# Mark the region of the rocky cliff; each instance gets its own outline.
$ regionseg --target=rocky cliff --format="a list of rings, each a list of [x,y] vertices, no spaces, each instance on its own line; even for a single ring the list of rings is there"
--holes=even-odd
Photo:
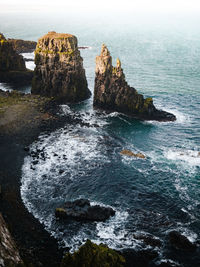
[[[12,44],[6,40],[6,39],[3,34],[0,33],[0,81],[3,82],[19,82],[21,83],[29,81],[29,83],[32,78],[32,72],[26,69],[25,62],[22,56],[18,54],[17,53],[13,48]]]
[[[23,266],[23,263],[15,243],[13,239],[1,214],[0,212],[0,266]]]
[[[36,67],[34,72],[34,76],[32,86],[32,93],[37,94],[48,96],[53,96],[58,100],[62,102],[78,102],[87,99],[91,94],[88,88],[85,73],[83,66],[83,60],[78,49],[77,42],[77,38],[70,34],[62,34],[54,32],[50,32],[38,40],[37,46],[35,52],[35,61]]]
[[[112,67],[112,58],[110,55],[110,53],[105,45],[103,45],[100,56],[96,56],[96,70],[94,96],[94,106],[108,110],[122,112],[126,114],[130,115],[136,118],[147,120],[169,121],[173,121],[177,118],[172,114],[161,110],[157,110],[154,105],[152,98],[144,98],[143,95],[139,94],[135,88],[129,86],[125,80],[125,76],[121,67],[121,63],[119,59],[117,59],[116,67]]]
[[[36,47],[37,43],[38,42],[25,40],[17,39],[8,39],[8,42],[11,43],[14,49],[17,53],[29,53],[34,51]]]

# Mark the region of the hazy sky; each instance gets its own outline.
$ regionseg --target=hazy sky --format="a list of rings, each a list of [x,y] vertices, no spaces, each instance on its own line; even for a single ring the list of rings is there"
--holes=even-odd
[[[63,10],[74,12],[83,10],[87,13],[92,11],[99,12],[104,12],[111,11],[116,12],[125,11],[131,13],[174,13],[178,14],[185,13],[200,13],[200,0],[98,0],[100,1],[90,0],[43,0],[0,0],[0,12],[15,11],[27,11],[25,10],[34,11],[52,11],[65,11]]]

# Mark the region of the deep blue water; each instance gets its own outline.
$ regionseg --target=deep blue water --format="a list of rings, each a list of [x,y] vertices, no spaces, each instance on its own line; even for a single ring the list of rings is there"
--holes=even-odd
[[[146,96],[152,96],[156,106],[177,115],[177,121],[168,123],[152,122],[143,122],[129,118],[119,113],[108,114],[101,112],[94,111],[92,105],[92,98],[80,104],[68,106],[62,105],[61,115],[70,114],[81,117],[84,122],[89,122],[90,128],[79,125],[68,125],[49,135],[42,134],[36,142],[31,145],[31,150],[44,148],[45,160],[41,157],[38,164],[33,167],[31,156],[26,157],[22,169],[22,185],[21,190],[22,198],[29,211],[33,213],[59,241],[61,245],[76,249],[87,237],[98,243],[103,242],[114,248],[132,248],[141,249],[144,245],[133,238],[132,233],[137,232],[150,233],[159,238],[166,244],[167,234],[170,230],[175,229],[185,234],[192,240],[200,239],[200,155],[200,94],[200,31],[196,25],[185,23],[142,24],[131,22],[122,25],[101,23],[79,23],[62,18],[62,22],[54,20],[39,18],[35,20],[30,16],[19,17],[14,25],[5,14],[0,19],[0,30],[8,37],[15,37],[35,40],[50,30],[75,34],[78,38],[80,46],[88,45],[91,49],[81,50],[90,90],[93,92],[95,63],[95,56],[99,54],[102,42],[107,45],[113,57],[113,63],[118,56],[121,60],[128,83]],[[54,209],[68,200],[76,199],[81,197],[88,198],[93,202],[112,206],[116,211],[116,215],[105,223],[61,223],[56,221],[54,215]],[[160,258],[169,258],[180,263],[184,266],[200,266],[200,255],[171,253],[165,245],[161,250]],[[130,158],[120,155],[122,149],[129,149],[135,152],[141,152],[146,155],[146,160]],[[0,84],[0,88],[6,88],[6,84]],[[27,91],[31,88],[18,88]],[[64,171],[61,175],[60,170]]]

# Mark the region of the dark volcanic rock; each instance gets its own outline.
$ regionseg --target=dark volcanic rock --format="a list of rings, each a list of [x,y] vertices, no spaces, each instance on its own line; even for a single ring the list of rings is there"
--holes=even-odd
[[[110,217],[115,215],[115,211],[111,208],[107,207],[102,207],[98,205],[92,206],[91,206],[89,201],[86,199],[78,199],[78,200],[66,202],[63,208],[57,208],[55,212],[56,217],[63,218],[72,218],[78,220],[85,221],[83,220],[94,221],[104,221]]]
[[[189,251],[194,251],[196,249],[196,245],[188,240],[188,238],[182,234],[176,231],[171,231],[169,234],[169,240],[172,246],[176,248],[177,249],[179,249]]]
[[[18,39],[12,39],[8,38],[8,42],[11,43],[14,49],[17,53],[29,53],[34,51],[36,47],[37,43],[38,42],[32,41],[30,41]]]
[[[172,114],[161,110],[157,110],[153,104],[152,98],[145,98],[140,93],[139,95],[135,88],[129,86],[125,80],[125,76],[121,67],[121,63],[118,58],[116,67],[112,67],[112,58],[106,46],[102,45],[101,55],[96,57],[96,75],[95,79],[94,102],[94,106],[108,110],[122,112],[126,114],[130,115],[136,118],[147,120],[170,121],[176,120],[176,117]]]
[[[15,82],[24,83],[29,82],[31,81],[33,76],[33,72],[29,70],[27,70],[25,66],[25,62],[22,56],[17,54],[17,53],[13,48],[12,44],[6,40],[6,38],[0,32],[0,81],[3,82]]]
[[[162,242],[160,241],[161,240],[152,235],[147,233],[134,233],[133,236],[136,240],[140,240],[144,242],[147,245],[149,245],[153,247],[160,247],[162,246]]]
[[[32,86],[32,94],[39,94],[45,96],[50,96],[55,97],[58,101],[63,102],[78,102],[89,98],[91,94],[88,88],[85,72],[83,65],[83,60],[78,49],[77,42],[77,38],[70,34],[61,34],[54,32],[49,32],[48,34],[39,39],[35,52],[35,61],[36,67],[34,72],[34,76]]]

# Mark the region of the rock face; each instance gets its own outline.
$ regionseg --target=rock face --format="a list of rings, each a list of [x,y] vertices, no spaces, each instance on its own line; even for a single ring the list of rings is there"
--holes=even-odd
[[[35,61],[36,67],[34,72],[34,76],[32,86],[32,93],[46,96],[50,96],[54,97],[62,102],[78,102],[87,99],[91,94],[88,88],[85,73],[83,66],[83,60],[80,55],[77,44],[77,39],[75,36],[68,34],[61,34],[54,32],[50,32],[38,40],[37,46],[35,52]]]
[[[95,267],[93,266],[100,267],[120,267],[125,266],[125,260],[123,256],[119,254],[115,251],[109,248],[105,245],[103,244],[97,245],[93,243],[89,240],[88,239],[84,245],[80,247],[78,251],[74,252],[74,254],[68,253],[65,256],[61,264],[61,267]]]
[[[180,233],[176,231],[171,231],[169,234],[169,240],[172,246],[176,248],[177,249],[179,249],[187,251],[193,251],[197,248],[196,244],[191,242],[187,237]]]
[[[96,56],[96,71],[94,95],[94,106],[97,107],[108,110],[122,112],[126,114],[130,115],[136,118],[147,120],[169,121],[173,121],[177,118],[173,114],[163,111],[157,110],[153,104],[152,98],[145,98],[140,93],[139,95],[135,88],[129,86],[125,80],[125,76],[121,67],[121,63],[119,59],[117,59],[116,67],[112,67],[112,58],[110,55],[110,53],[105,45],[103,45],[100,56]]]
[[[34,51],[36,47],[37,43],[38,42],[32,41],[30,41],[18,39],[10,39],[9,37],[8,42],[11,43],[14,49],[17,53],[29,53]]]
[[[3,34],[0,33],[0,81],[5,82],[13,82],[11,81],[18,82],[23,82],[30,81],[32,78],[32,71],[27,70],[25,65],[25,61],[24,61],[22,56],[17,54],[17,53],[13,48],[12,44],[7,41]]]
[[[0,212],[0,266],[17,266],[21,264],[21,267],[23,263],[21,259],[15,243],[11,236],[6,224],[1,214]]]
[[[86,199],[79,199],[72,202],[66,202],[63,208],[57,208],[55,212],[56,217],[63,218],[70,218],[81,221],[86,221],[84,220],[91,221],[104,221],[110,217],[115,215],[115,211],[111,208],[107,207],[102,207],[98,205],[92,206],[91,206],[89,201]]]

